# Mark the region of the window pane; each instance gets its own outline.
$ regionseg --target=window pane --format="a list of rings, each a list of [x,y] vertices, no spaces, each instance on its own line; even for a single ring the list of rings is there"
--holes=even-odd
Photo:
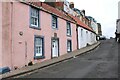
[[[69,39],[67,42],[67,51],[70,52],[71,50],[71,41]]]
[[[36,49],[35,50],[37,51],[35,52],[36,56],[42,56],[43,52],[42,49],[43,51],[43,44],[42,46],[43,39],[41,38],[36,38],[35,41],[36,39],[35,46]]]
[[[37,9],[31,8],[31,25],[35,27],[38,27],[38,21],[39,17],[38,14],[39,16],[39,11]]]
[[[38,47],[36,45],[36,53],[38,53]]]
[[[67,35],[71,35],[71,27],[69,22],[67,22]]]
[[[31,24],[34,24],[34,19],[35,18],[31,17]]]
[[[69,41],[67,47],[68,47],[68,51],[70,51],[70,46]]]
[[[34,19],[34,25],[38,26],[37,25],[37,21],[35,17]]]
[[[53,28],[57,28],[57,17],[53,16],[52,17],[52,26]]]

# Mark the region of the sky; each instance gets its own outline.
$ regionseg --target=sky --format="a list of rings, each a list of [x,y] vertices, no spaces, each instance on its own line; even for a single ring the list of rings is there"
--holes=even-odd
[[[120,0],[68,0],[66,1],[73,2],[74,2],[75,8],[77,8],[81,10],[84,9],[86,13],[86,16],[91,16],[99,23],[101,23],[102,29],[102,34],[108,38],[111,37],[115,37],[115,34],[114,34],[116,30],[116,19],[118,19],[118,3]],[[40,0],[43,1],[45,0]]]

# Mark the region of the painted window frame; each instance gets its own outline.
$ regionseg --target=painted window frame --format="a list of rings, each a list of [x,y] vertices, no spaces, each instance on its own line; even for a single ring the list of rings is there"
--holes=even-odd
[[[71,31],[72,33],[71,28],[71,23],[67,21],[66,23],[67,35],[67,36],[71,37],[72,35]],[[68,25],[69,25],[69,26],[68,27]]]
[[[45,58],[45,54],[44,51],[45,53],[44,49],[45,51],[44,40],[44,36],[35,35],[34,38],[34,59],[44,59]],[[42,39],[42,56],[36,56],[36,38]]]
[[[39,9],[32,6],[30,6],[30,28],[36,29],[40,30],[40,10]],[[36,19],[35,18],[37,19],[37,24],[36,25],[32,24],[32,18]],[[34,12],[35,10],[36,11],[36,16],[35,14],[35,13],[31,13]],[[34,14],[35,15],[35,16],[31,15]],[[33,10],[34,10],[34,11],[33,11]]]
[[[58,29],[58,17],[57,16],[52,14],[52,22],[51,23],[52,29]],[[55,22],[53,22],[53,19],[55,19]],[[55,27],[52,25],[55,24]]]
[[[67,51],[68,53],[72,52],[72,40],[68,39],[67,40]],[[68,42],[70,42],[70,51],[68,51]]]

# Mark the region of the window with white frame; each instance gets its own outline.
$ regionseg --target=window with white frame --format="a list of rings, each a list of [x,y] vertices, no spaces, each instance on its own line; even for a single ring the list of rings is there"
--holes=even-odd
[[[53,15],[52,16],[52,28],[54,29],[58,28],[57,23],[58,25],[57,21],[57,17]]]
[[[67,40],[67,52],[71,52],[72,50],[72,44],[71,40]]]
[[[43,42],[44,44],[43,39],[44,41],[43,37],[36,36],[35,39],[35,58],[43,58],[44,56],[44,45]]]
[[[39,10],[35,8],[31,7],[30,22],[30,26],[33,27],[38,28],[39,26]]]
[[[71,36],[71,27],[70,22],[67,22],[67,35],[70,36]]]

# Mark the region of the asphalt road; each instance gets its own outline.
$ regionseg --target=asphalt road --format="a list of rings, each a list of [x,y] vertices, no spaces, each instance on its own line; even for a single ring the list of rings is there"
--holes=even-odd
[[[33,73],[27,74],[23,76],[19,77],[22,78],[118,78],[118,53],[120,53],[118,50],[118,46],[120,50],[120,44],[117,43],[112,39],[110,40],[101,41],[101,45],[97,48],[94,50],[90,52],[85,53],[79,56],[78,56],[75,58],[62,62],[61,63],[50,66],[43,69],[38,70]]]

